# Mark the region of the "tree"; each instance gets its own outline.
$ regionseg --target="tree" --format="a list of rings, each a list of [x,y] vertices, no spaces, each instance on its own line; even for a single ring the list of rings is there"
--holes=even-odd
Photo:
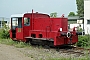
[[[79,16],[83,17],[84,15],[84,0],[76,0],[77,7],[77,11],[78,15]]]
[[[4,17],[2,20],[2,25],[3,25],[1,30],[0,28],[0,38],[1,38],[5,39],[6,37],[6,39],[9,38],[10,34],[9,33],[9,26],[7,26],[4,20]]]
[[[54,12],[50,14],[50,17],[57,17],[57,12]]]
[[[75,13],[74,12],[70,12],[68,16],[75,16]]]

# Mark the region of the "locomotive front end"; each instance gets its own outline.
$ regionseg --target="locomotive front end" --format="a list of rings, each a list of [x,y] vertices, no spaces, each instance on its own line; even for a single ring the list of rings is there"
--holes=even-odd
[[[57,25],[54,25],[55,26],[56,31],[59,31],[56,33],[56,37],[54,38],[54,44],[55,46],[58,46],[58,45],[71,45],[74,44],[78,42],[78,35],[81,35],[81,32],[77,32],[77,28],[76,27],[73,27],[72,31],[70,31],[68,30],[68,19],[67,18],[64,18],[64,17],[62,18],[62,17],[57,20],[55,20],[54,24],[57,21],[57,23],[56,23]],[[58,25],[58,26],[57,26]]]
[[[55,47],[56,46],[61,45],[72,45],[78,42],[78,35],[82,35],[82,32],[77,32],[76,28],[77,29],[75,26],[72,31],[62,31],[61,27],[60,29],[59,29],[57,34],[56,39],[54,42]]]

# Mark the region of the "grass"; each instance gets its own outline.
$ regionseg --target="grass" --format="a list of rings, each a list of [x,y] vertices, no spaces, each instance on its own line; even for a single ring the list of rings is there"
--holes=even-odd
[[[64,57],[60,58],[50,58],[47,60],[90,60],[90,58],[86,56],[85,57],[79,58],[69,58],[71,57],[63,58]]]
[[[17,47],[17,48],[21,48],[28,47],[31,45],[23,42],[20,42],[14,41],[10,39],[0,39],[0,43],[3,44],[5,44]]]

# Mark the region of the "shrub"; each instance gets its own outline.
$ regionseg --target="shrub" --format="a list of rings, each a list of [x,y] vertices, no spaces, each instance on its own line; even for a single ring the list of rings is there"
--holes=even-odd
[[[0,29],[0,38],[4,39],[8,39],[10,35],[8,30]]]
[[[90,43],[89,36],[87,35],[83,36],[79,36],[78,39],[77,46],[81,47],[85,47],[90,45],[89,41]]]

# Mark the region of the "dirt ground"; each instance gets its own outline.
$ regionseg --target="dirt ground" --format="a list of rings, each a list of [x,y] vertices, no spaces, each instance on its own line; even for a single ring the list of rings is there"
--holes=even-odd
[[[1,44],[0,45],[0,60],[31,60],[33,59],[24,55],[24,54],[17,50],[18,49],[12,46]]]
[[[38,47],[31,47],[33,46],[22,48],[17,48],[13,46],[2,44],[0,44],[0,60],[48,60],[52,58],[61,58],[65,57],[66,58],[75,56],[73,57],[77,58],[75,57],[82,57],[80,55],[78,56],[78,54],[62,53],[62,51],[60,51],[58,52],[53,49],[48,50],[50,49],[45,49],[40,46]]]

